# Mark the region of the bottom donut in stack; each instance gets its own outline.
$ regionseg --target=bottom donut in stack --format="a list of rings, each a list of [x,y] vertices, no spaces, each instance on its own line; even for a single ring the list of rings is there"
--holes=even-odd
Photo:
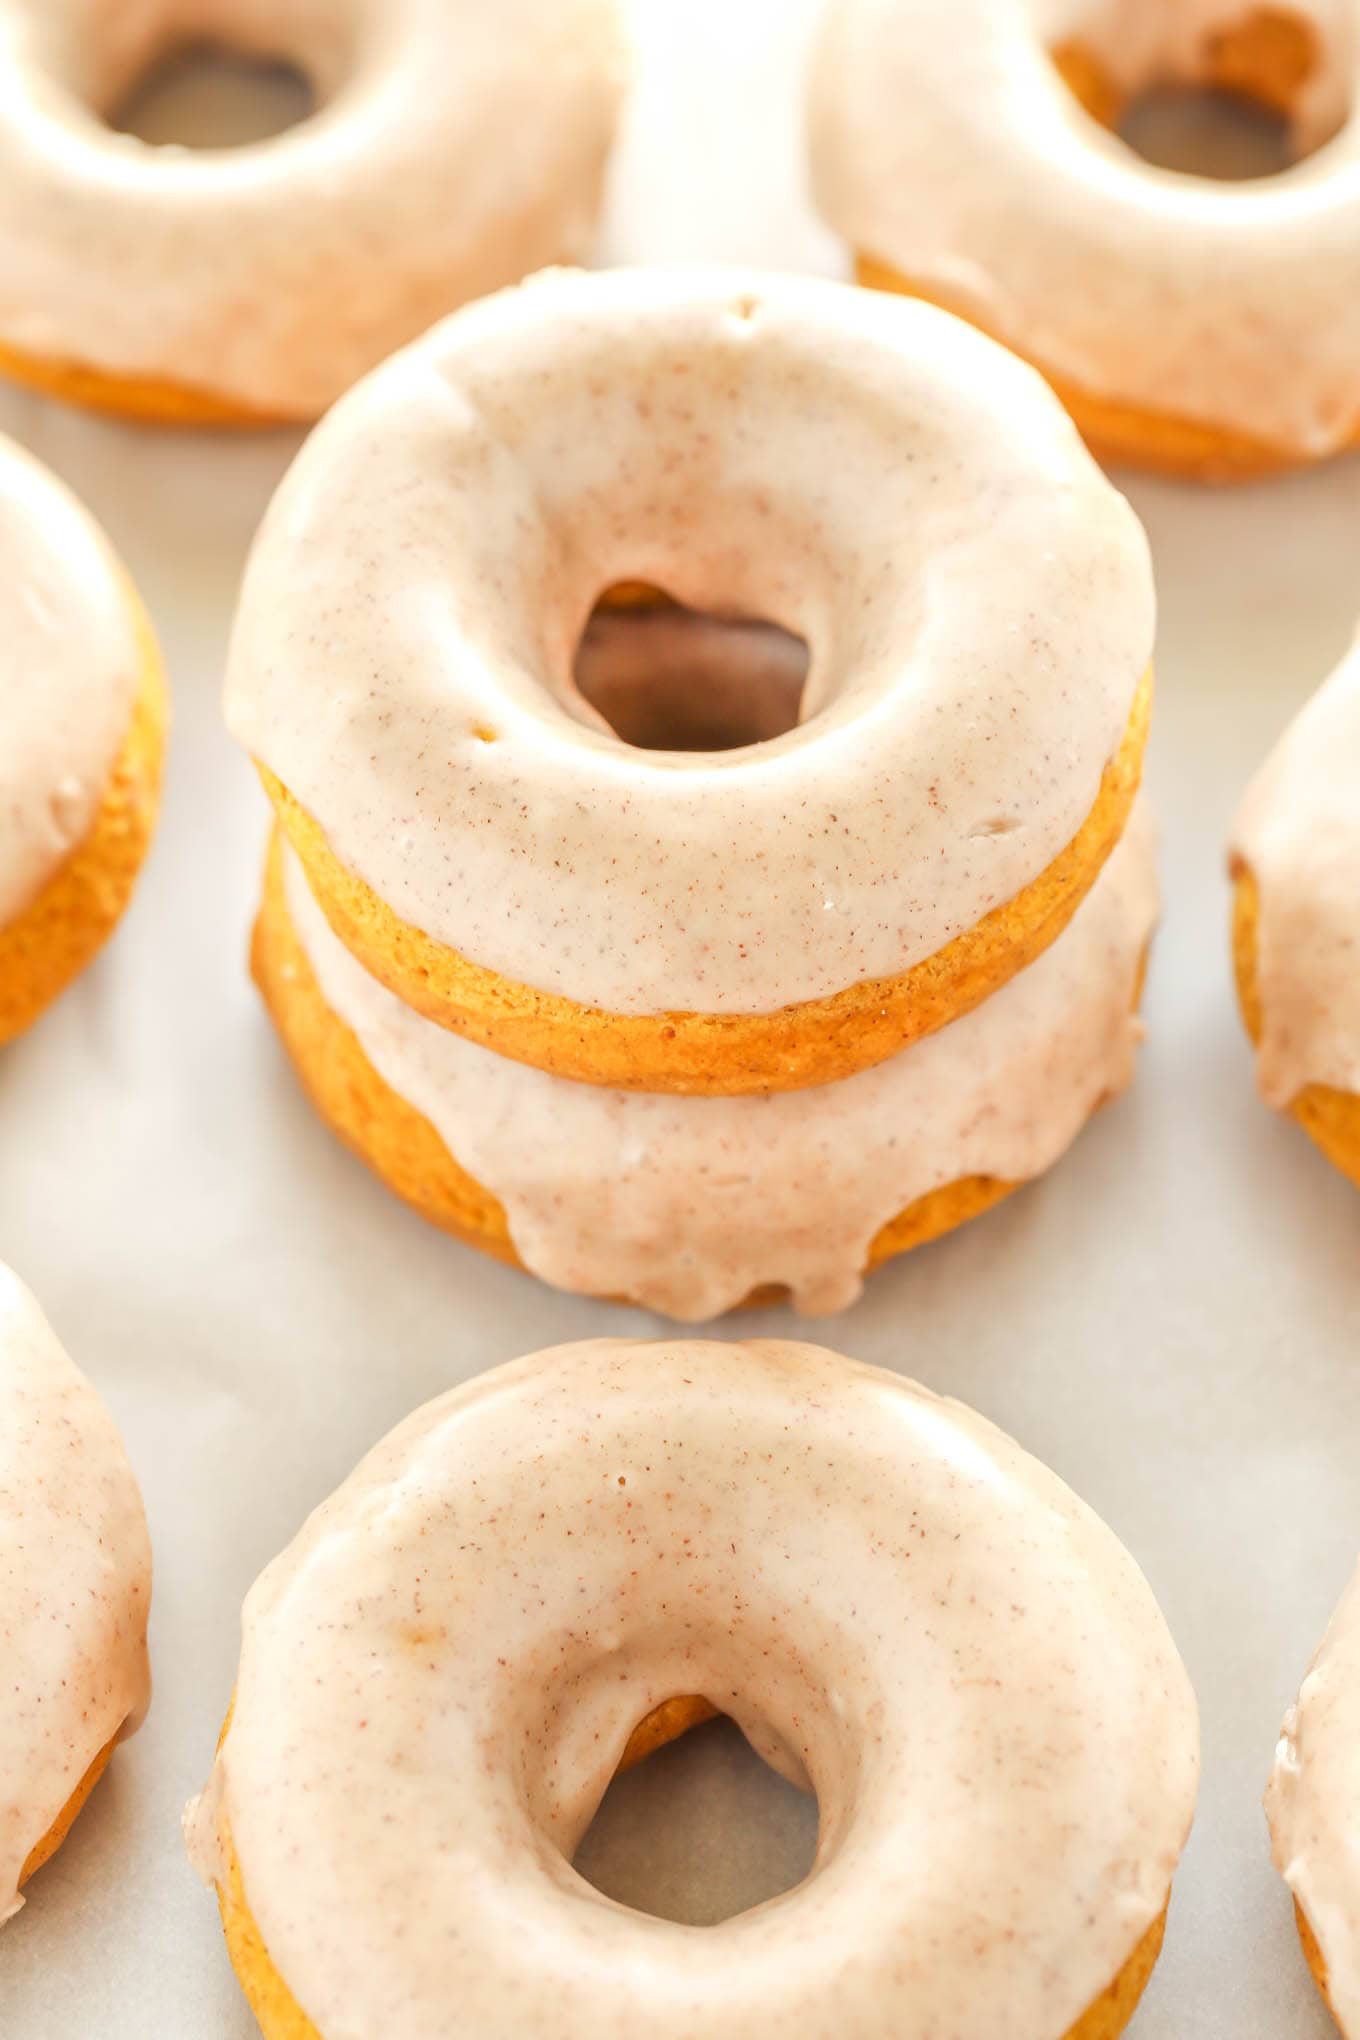
[[[1046,953],[973,1011],[873,1068],[825,1086],[773,1094],[709,1098],[616,1091],[563,1079],[501,1057],[422,1018],[370,975],[334,935],[282,835],[272,843],[252,957],[256,977],[292,1060],[321,1115],[391,1188],[443,1229],[568,1291],[626,1299],[690,1322],[785,1292],[807,1314],[831,1313],[856,1299],[865,1271],[978,1215],[1056,1161],[1100,1104],[1129,1083],[1140,1028],[1136,1008],[1157,904],[1153,824],[1142,806],[1071,925]]]

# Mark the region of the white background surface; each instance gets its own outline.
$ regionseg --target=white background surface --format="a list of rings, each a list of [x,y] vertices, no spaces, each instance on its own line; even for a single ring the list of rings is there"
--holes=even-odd
[[[294,444],[283,436],[218,439],[136,432],[7,395],[0,422],[83,492],[128,560],[163,634],[178,711],[162,831],[133,911],[107,955],[39,1027],[0,1059],[0,1250],[28,1280],[120,1419],[145,1489],[157,1554],[154,1712],[0,1944],[0,2032],[9,2040],[243,2040],[255,2030],[233,1983],[211,1902],[182,1860],[178,1811],[205,1776],[236,1663],[238,1605],[252,1578],[373,1440],[421,1400],[479,1370],[552,1340],[666,1329],[643,1314],[556,1296],[428,1231],[339,1150],[302,1101],[245,975],[244,953],[265,829],[264,799],[218,721],[222,649],[246,542]],[[1153,538],[1161,591],[1160,695],[1149,779],[1165,824],[1166,913],[1146,1002],[1151,1035],[1134,1093],[1103,1115],[1053,1175],[961,1234],[879,1274],[858,1308],[812,1335],[972,1401],[1062,1473],[1123,1536],[1148,1573],[1186,1657],[1202,1705],[1205,1767],[1198,1822],[1174,1896],[1166,1954],[1131,2031],[1138,2040],[1308,2040],[1329,2030],[1298,1958],[1287,1898],[1270,1869],[1259,1799],[1279,1721],[1360,1545],[1360,1203],[1295,1130],[1259,1107],[1229,985],[1222,843],[1239,792],[1271,741],[1341,649],[1360,603],[1360,464],[1348,460],[1307,476],[1228,496],[1142,482],[1130,487]],[[657,0],[642,13],[643,67],[618,177],[608,254],[721,257],[827,269],[840,261],[800,201],[794,77],[809,0]],[[810,1848],[811,1811],[743,1760],[720,1729],[662,1756],[612,1797],[591,1861],[617,1891],[711,1914],[764,1895]],[[740,1320],[739,1332],[798,1334],[799,1321],[778,1311]]]

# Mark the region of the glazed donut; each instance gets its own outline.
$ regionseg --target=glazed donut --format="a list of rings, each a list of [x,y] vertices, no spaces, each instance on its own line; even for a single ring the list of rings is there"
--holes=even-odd
[[[1284,1722],[1265,1801],[1275,1863],[1293,1894],[1300,1939],[1314,1977],[1347,2040],[1360,2040],[1360,1868],[1354,1843],[1360,1811],[1360,1576],[1349,1584],[1298,1695]]]
[[[137,594],[92,519],[57,480],[15,444],[0,437],[0,842],[0,1045],[18,1035],[84,968],[112,931],[128,902],[155,825],[168,714],[168,696],[156,641]]]
[[[1039,954],[1067,923],[1123,828],[1139,776],[1149,703],[1153,599],[1145,538],[1037,377],[978,335],[934,310],[819,281],[669,270],[552,275],[467,308],[364,381],[313,434],[271,506],[248,567],[228,665],[227,718],[256,761],[319,901],[344,944],[407,1005],[474,1042],[557,1075],[616,1088],[718,1094],[819,1085],[872,1065],[973,1007]],[[712,615],[767,617],[807,642],[811,662],[798,725],[766,743],[709,753],[648,752],[623,744],[576,688],[572,658],[600,591],[631,579]]]
[[[1053,1476],[977,1415],[892,1375],[803,1344],[597,1341],[559,1348],[501,1368],[426,1406],[378,1447],[262,1577],[247,1599],[237,1695],[209,1788],[185,1820],[193,1861],[219,1892],[231,1956],[268,2040],[444,2040],[452,2003],[467,2033],[551,2033],[559,2040],[784,2034],[903,2040],[1108,2040],[1124,2028],[1155,1960],[1172,1877],[1192,1815],[1197,1766],[1195,1700],[1149,1586],[1111,1532]],[[601,1898],[570,1865],[635,1725],[678,1695],[730,1715],[773,1768],[820,1798],[820,1838],[811,1876],[787,1895],[710,1929],[680,1928]]]
[[[821,212],[856,252],[862,282],[926,297],[965,316],[1043,369],[1100,455],[1213,481],[1239,479],[1331,455],[1360,438],[1360,11],[1355,0],[954,0],[945,34],[936,0],[832,0],[810,73],[809,124],[813,181]],[[1214,85],[1262,101],[1289,117],[1295,155],[1330,146],[1281,175],[1233,185],[1154,168],[1108,131],[1130,100],[1162,81]]]
[[[0,0],[0,373],[71,400],[153,420],[210,423],[312,419],[363,372],[450,309],[550,262],[583,257],[592,237],[626,69],[616,0],[306,0]],[[284,136],[233,150],[154,149],[111,129],[106,118],[168,49],[187,40],[295,62],[313,86],[321,110]]]
[[[1360,640],[1292,724],[1250,788],[1237,819],[1230,860],[1235,883],[1234,946],[1239,997],[1247,1028],[1258,1049],[1258,1083],[1265,1102],[1294,1116],[1337,1168],[1360,1183],[1360,647]]]
[[[254,946],[255,975],[301,1077],[325,1119],[391,1187],[444,1229],[567,1290],[620,1298],[690,1321],[786,1292],[809,1315],[841,1310],[857,1298],[863,1272],[964,1222],[1054,1163],[1100,1103],[1129,1083],[1139,1028],[1134,1009],[1156,909],[1153,830],[1140,808],[1072,922],[1051,948],[980,1007],[881,1065],[826,1087],[741,1098],[691,1098],[600,1090],[504,1060],[413,1013],[354,960],[329,928],[295,857],[276,834]]]
[[[112,1419],[91,1386],[65,1355],[33,1298],[8,1269],[0,1265],[0,1636],[4,1643],[4,1675],[0,1685],[0,1925],[22,1907],[21,1889],[62,1843],[121,1739],[139,1726],[150,1695],[146,1639],[152,1560],[140,1493]]]

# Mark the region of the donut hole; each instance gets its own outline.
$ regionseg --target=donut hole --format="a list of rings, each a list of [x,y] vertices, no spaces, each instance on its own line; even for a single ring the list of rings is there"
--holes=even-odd
[[[1119,135],[1138,155],[1154,166],[1223,181],[1244,181],[1281,174],[1297,160],[1292,141],[1291,123],[1285,115],[1217,88],[1167,85],[1152,88],[1129,103],[1116,127]]]
[[[150,145],[208,149],[242,147],[269,140],[305,122],[318,110],[321,96],[303,68],[286,57],[251,56],[212,42],[177,46],[155,57],[105,115],[108,126]]]
[[[722,1718],[693,1729],[613,1780],[575,1855],[574,1869],[602,1895],[656,1918],[694,1926],[716,1925],[791,1889],[808,1875],[818,1846],[817,1799],[783,1780],[758,1756],[733,1722]]]
[[[1060,77],[1084,110],[1152,166],[1215,181],[1246,181],[1280,175],[1325,145],[1349,119],[1349,54],[1326,49],[1315,23],[1285,7],[1246,5],[1207,23],[1172,14],[1168,30],[1140,0],[1125,0],[1103,15],[1099,33],[1080,34],[1049,53]]]
[[[717,616],[685,607],[654,591],[618,587],[606,591],[593,608],[573,661],[575,689],[625,744],[638,749],[668,752],[720,752],[770,741],[800,724],[809,664],[808,646],[801,637],[768,620]]]

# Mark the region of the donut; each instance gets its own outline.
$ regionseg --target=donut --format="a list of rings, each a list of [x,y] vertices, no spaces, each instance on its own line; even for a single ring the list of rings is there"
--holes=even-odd
[[[4,1678],[0,1685],[0,1925],[20,1911],[24,1884],[56,1853],[105,1769],[117,1742],[139,1726],[151,1692],[145,1640],[152,1578],[148,1533],[139,1490],[114,1424],[95,1391],[64,1353],[34,1299],[11,1272],[0,1265],[0,1636],[4,1643]]]
[[[1347,1587],[1294,1704],[1286,1715],[1265,1800],[1274,1861],[1293,1895],[1300,1940],[1313,1977],[1347,2040],[1360,2036],[1360,1872],[1354,1844],[1360,1796],[1360,1580],[1358,1573]]]
[[[808,126],[812,180],[820,212],[853,249],[862,283],[926,298],[963,315],[1042,369],[1100,457],[1208,481],[1236,481],[1328,457],[1360,439],[1360,120],[1360,8],[1346,0],[954,0],[946,34],[935,0],[831,0],[809,74]],[[1285,173],[1245,183],[1222,183],[1153,167],[1110,132],[1131,100],[1162,82],[1215,87],[1261,102],[1287,118],[1296,163]]]
[[[821,1085],[875,1064],[981,1002],[1061,933],[1122,832],[1138,781],[1149,707],[1153,598],[1145,538],[1037,376],[945,314],[819,280],[671,269],[553,274],[466,308],[358,385],[311,436],[272,504],[248,565],[228,662],[227,710],[337,936],[403,1003],[471,1041],[559,1076],[618,1089],[720,1095]],[[810,664],[797,725],[766,742],[700,753],[650,752],[622,742],[576,687],[572,659],[599,594],[632,580],[712,616],[766,618],[807,642]]]
[[[235,1700],[208,1789],[185,1816],[191,1859],[218,1893],[233,1963],[267,2040],[444,2040],[452,2004],[467,2033],[550,2033],[560,2040],[838,2034],[845,2040],[1107,2040],[1124,2029],[1156,1957],[1173,1873],[1191,1820],[1197,1773],[1197,1713],[1187,1678],[1148,1585],[1114,1535],[1062,1483],[978,1415],[888,1373],[804,1344],[602,1341],[560,1347],[502,1367],[427,1405],[374,1450],[249,1593]],[[659,1737],[699,1709],[655,1710],[690,1696],[735,1720],[763,1759],[820,1800],[818,1856],[807,1880],[787,1894],[713,1928],[678,1927],[600,1897],[570,1864],[637,1723]]]
[[[1229,864],[1235,881],[1234,948],[1239,999],[1249,1034],[1256,1045],[1259,1090],[1267,1103],[1294,1117],[1333,1163],[1360,1186],[1360,644],[1360,639],[1294,721],[1248,791],[1235,825]]]
[[[626,1299],[684,1320],[711,1317],[739,1303],[788,1295],[805,1314],[827,1314],[855,1301],[865,1271],[974,1217],[1055,1162],[1099,1104],[1129,1083],[1140,1030],[1134,1011],[1157,904],[1151,819],[1140,807],[1089,894],[1054,945],[983,1005],[884,1063],[826,1087],[736,1099],[602,1091],[500,1057],[422,1018],[367,973],[332,933],[296,859],[276,830],[254,944],[254,973],[297,1070],[323,1117],[391,1188],[443,1229],[566,1290]]]
[[[157,812],[168,714],[167,688],[153,632],[133,586],[89,514],[49,472],[11,441],[0,437],[0,805],[0,1045],[21,1033],[91,960],[123,915],[149,845]]]
[[[31,0],[0,0],[0,374],[73,402],[157,422],[222,425],[311,420],[375,363],[455,307],[553,261],[583,258],[592,239],[626,71],[617,0],[312,0]],[[185,41],[216,42],[250,57],[292,60],[313,86],[319,111],[281,136],[234,150],[152,148],[109,126],[110,115],[170,48]]]

